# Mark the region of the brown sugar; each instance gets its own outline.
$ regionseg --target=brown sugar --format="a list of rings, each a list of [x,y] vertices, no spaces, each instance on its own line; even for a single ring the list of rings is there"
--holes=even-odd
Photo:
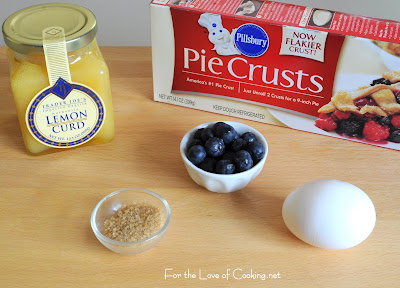
[[[118,209],[112,217],[104,222],[104,235],[113,240],[124,242],[132,242],[141,240],[151,236],[161,229],[162,223],[162,217],[160,209],[148,203],[142,203],[138,204],[134,203],[135,204],[125,205]]]

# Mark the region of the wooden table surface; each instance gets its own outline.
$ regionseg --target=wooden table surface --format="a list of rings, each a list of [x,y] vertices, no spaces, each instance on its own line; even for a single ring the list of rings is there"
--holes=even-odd
[[[152,101],[152,72],[150,47],[101,47],[110,69],[115,114],[116,138],[112,142],[40,156],[31,156],[26,153],[19,128],[10,87],[5,48],[0,47],[0,156],[1,160],[0,185],[0,287],[216,287],[400,287],[399,267],[400,263],[400,152],[240,119],[156,102]],[[364,190],[373,201],[377,214],[377,222],[374,230],[368,239],[354,248],[338,251],[319,249],[304,243],[291,234],[282,220],[281,209],[285,197],[297,187],[309,181],[323,178],[332,178],[350,182]],[[262,173],[242,191],[229,194],[212,193],[197,185],[190,179],[180,158],[179,143],[186,131],[201,123],[216,120],[235,120],[250,125],[261,131],[269,143],[269,155]],[[113,191],[129,187],[138,187],[152,190],[166,198],[172,208],[172,220],[165,238],[153,249],[138,255],[122,255],[112,252],[101,245],[92,232],[89,221],[92,210],[99,200]],[[266,275],[266,279],[238,279],[249,274]],[[221,278],[205,280],[208,275]],[[269,274],[275,275],[276,279],[268,279]],[[231,276],[236,268],[236,279]]]

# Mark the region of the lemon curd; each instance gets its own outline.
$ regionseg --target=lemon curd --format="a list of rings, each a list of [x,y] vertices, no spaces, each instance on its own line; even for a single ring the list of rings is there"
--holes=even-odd
[[[114,121],[111,91],[108,68],[103,58],[94,35],[98,31],[94,16],[90,11],[77,5],[57,3],[55,4],[42,4],[26,8],[10,16],[3,25],[3,36],[8,47],[7,51],[9,62],[11,85],[18,117],[25,145],[28,151],[33,154],[51,151],[61,147],[66,148],[110,141],[114,136]],[[44,92],[55,88],[54,83],[50,83],[46,59],[43,50],[43,43],[40,36],[43,29],[50,26],[57,26],[64,27],[67,56],[71,85],[76,84],[80,87],[76,96],[54,97],[53,102],[39,101],[40,94]],[[41,114],[37,131],[46,130],[50,131],[35,135],[32,122],[28,121],[29,115],[34,107],[37,114]],[[41,21],[37,31],[31,27],[25,27],[28,32],[16,33],[15,29],[23,29],[23,23],[28,22],[30,20]],[[19,39],[20,35],[25,34],[35,35],[29,39]],[[61,137],[73,131],[73,140],[67,141],[68,137]],[[92,128],[88,127],[87,120],[90,116],[95,119],[91,121]],[[88,103],[96,109],[87,111],[86,107]],[[96,95],[92,98],[80,90]],[[37,43],[29,43],[34,37]],[[77,24],[81,25],[80,29],[76,29]],[[68,12],[70,17],[64,17]],[[18,21],[22,23],[17,25]]]
[[[52,148],[37,141],[28,130],[25,119],[25,115],[29,104],[35,95],[43,89],[49,86],[46,64],[44,56],[26,55],[20,54],[8,48],[9,63],[10,63],[11,84],[18,117],[25,145],[29,152],[34,153],[40,153]],[[68,53],[68,57],[71,76],[71,80],[85,85],[97,92],[104,102],[106,110],[106,115],[104,123],[101,129],[87,144],[106,142],[112,140],[114,136],[114,122],[111,92],[108,69],[95,40],[92,43],[81,49]]]

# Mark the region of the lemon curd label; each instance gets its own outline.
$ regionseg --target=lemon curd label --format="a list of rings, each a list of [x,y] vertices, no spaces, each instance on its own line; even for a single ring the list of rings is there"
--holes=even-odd
[[[26,123],[31,134],[40,142],[48,146],[58,148],[68,148],[78,146],[88,141],[96,135],[101,128],[104,122],[106,113],[104,104],[100,97],[92,90],[86,86],[78,83],[70,83],[60,78],[53,86],[46,88],[37,94],[29,104],[26,115]]]
[[[61,27],[48,27],[42,31],[43,43],[43,47],[50,86],[39,92],[31,101],[26,112],[26,123],[29,131],[36,140],[48,146],[56,148],[69,148],[78,146],[87,142],[97,134],[103,125],[106,115],[105,106],[102,100],[97,93],[88,87],[82,84],[72,82],[69,67],[64,29]]]

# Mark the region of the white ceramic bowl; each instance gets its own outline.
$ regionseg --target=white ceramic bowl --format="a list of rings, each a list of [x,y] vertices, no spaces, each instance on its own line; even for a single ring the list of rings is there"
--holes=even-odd
[[[181,156],[191,178],[199,185],[204,187],[210,191],[221,193],[229,193],[243,189],[247,184],[258,176],[264,166],[268,152],[268,144],[263,135],[255,129],[242,123],[229,121],[213,121],[215,122],[204,123],[192,129],[184,135],[180,145],[180,150]],[[186,155],[188,142],[193,139],[195,132],[199,129],[213,126],[216,122],[224,122],[232,126],[240,135],[246,132],[251,132],[256,136],[258,141],[265,147],[265,156],[253,167],[246,171],[234,174],[224,175],[207,172],[199,168],[189,161]]]

